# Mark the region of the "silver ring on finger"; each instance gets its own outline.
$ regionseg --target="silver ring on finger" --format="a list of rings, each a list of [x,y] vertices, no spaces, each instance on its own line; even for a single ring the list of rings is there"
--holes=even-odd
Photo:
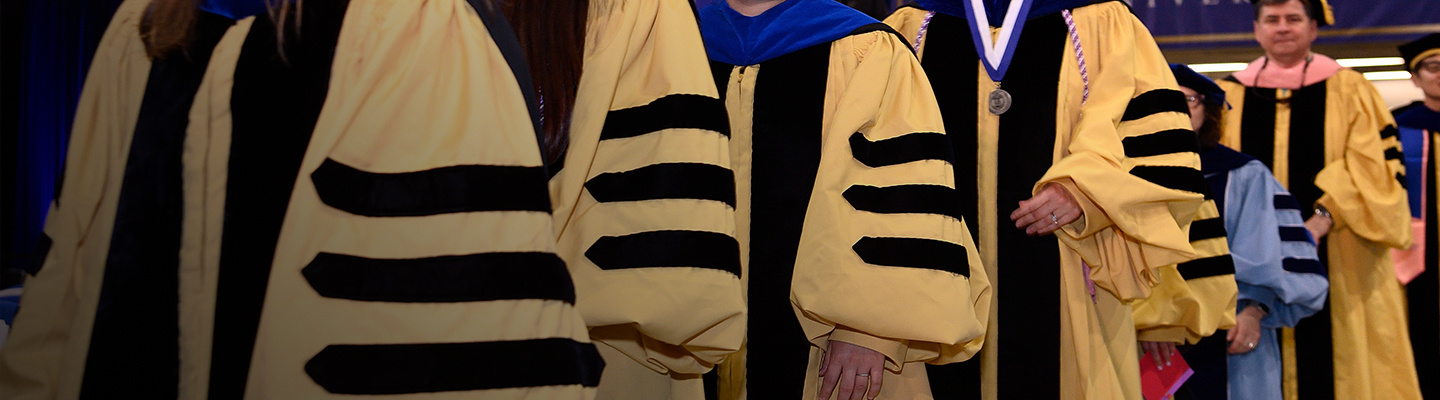
[[[1050,213],[1049,216],[1052,221],[1053,224],[1058,225],[1058,218],[1054,213]]]
[[[868,377],[871,375],[868,373],[859,373],[861,374],[857,374],[857,376],[862,377]]]
[[[1254,342],[1251,342],[1247,344],[1250,349],[1254,349],[1256,347],[1256,343]]]

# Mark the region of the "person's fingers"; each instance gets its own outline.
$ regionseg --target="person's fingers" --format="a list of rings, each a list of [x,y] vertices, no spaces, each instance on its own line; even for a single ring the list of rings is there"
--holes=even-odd
[[[820,362],[820,367],[818,373],[822,377],[826,375],[829,364],[828,360],[830,352],[830,350],[827,345],[827,350],[824,352],[822,352],[822,358]]]
[[[1022,218],[1022,221],[1029,221],[1026,228],[1027,234],[1037,234],[1044,229],[1048,229],[1052,231],[1059,226],[1057,212],[1060,205],[1055,202],[1051,202],[1044,205]],[[1051,215],[1057,216],[1052,220]]]
[[[1163,370],[1164,365],[1159,355],[1160,352],[1157,343],[1147,342],[1145,347],[1147,352],[1151,354],[1152,360],[1157,367],[1157,369]]]
[[[1165,366],[1170,366],[1171,362],[1172,354],[1174,350],[1174,343],[1161,343],[1159,347],[1160,349],[1160,357],[1163,361]]]
[[[836,398],[843,400],[853,400],[852,396],[854,392],[856,380],[856,370],[851,366],[842,364],[836,367],[842,367],[839,378],[839,391]]]
[[[1062,205],[1049,214],[1041,215],[1037,218],[1038,220],[1030,227],[1039,227],[1031,234],[1038,235],[1047,235],[1073,222],[1079,218],[1082,212],[1078,207],[1074,207],[1067,209]],[[1048,217],[1051,215],[1057,216],[1053,220]],[[1030,233],[1027,229],[1027,233]]]
[[[1233,342],[1235,339],[1239,331],[1238,327],[1237,327],[1227,331],[1226,336],[1226,340],[1229,341]]]
[[[1010,216],[1012,220],[1017,222],[1017,227],[1024,226],[1019,224],[1021,218],[1050,203],[1054,200],[1049,197],[1042,197],[1038,196],[1033,198],[1019,202],[1018,207]]]
[[[838,365],[832,368],[827,368],[827,372],[822,375],[822,381],[819,394],[819,400],[828,400],[836,385],[841,375],[841,369]]]
[[[1074,222],[1083,216],[1083,211],[1077,206],[1073,206],[1063,211],[1063,214],[1057,213],[1057,216],[1059,220],[1059,225],[1064,226]]]
[[[880,393],[883,381],[884,372],[883,367],[878,368],[872,368],[869,379],[869,387],[868,387],[866,399],[872,400],[876,398]]]
[[[854,386],[854,390],[848,400],[864,400],[869,384],[870,376],[862,376],[858,374],[853,378]]]

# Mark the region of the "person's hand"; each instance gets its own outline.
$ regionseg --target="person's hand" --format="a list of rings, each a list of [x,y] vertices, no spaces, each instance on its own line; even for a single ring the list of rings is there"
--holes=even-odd
[[[1329,217],[1317,214],[1305,221],[1305,226],[1306,228],[1317,243],[1328,233],[1333,226],[1333,220]]]
[[[836,400],[857,400],[866,399],[873,400],[880,392],[884,370],[885,356],[879,352],[865,347],[840,341],[830,340],[826,351],[821,361],[819,373],[823,379],[819,394],[819,400],[827,400],[838,385],[839,390]]]
[[[1226,339],[1231,342],[1227,352],[1231,354],[1243,354],[1252,351],[1257,345],[1261,337],[1260,322],[1265,313],[1256,305],[1250,305],[1236,315],[1236,325],[1228,331]]]
[[[1173,355],[1177,353],[1177,348],[1175,343],[1169,342],[1150,342],[1142,341],[1140,343],[1145,352],[1151,354],[1158,369],[1163,370],[1165,366],[1170,366]]]
[[[1010,216],[1017,229],[1024,229],[1028,235],[1036,236],[1049,234],[1063,226],[1071,223],[1083,216],[1083,212],[1073,195],[1061,185],[1047,182],[1035,196],[1028,200],[1019,202],[1019,208],[1013,212]]]

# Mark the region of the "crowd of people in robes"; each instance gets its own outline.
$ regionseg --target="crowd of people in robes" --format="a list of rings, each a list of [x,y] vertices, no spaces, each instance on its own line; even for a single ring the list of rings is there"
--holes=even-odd
[[[3,320],[12,327],[0,351],[0,399],[314,399],[351,397],[453,399],[974,399],[1155,400],[1141,377],[1183,367],[1186,377],[1159,397],[1181,399],[1417,399],[1440,396],[1440,250],[1432,152],[1440,147],[1440,32],[1398,48],[1425,99],[1393,112],[1363,76],[1310,49],[1320,30],[1336,18],[1324,0],[1253,0],[1255,38],[1266,55],[1220,81],[1167,61],[1148,30],[1122,0],[922,0],[891,11],[880,2],[822,0],[722,0],[699,7],[685,0],[126,0],[114,16],[89,71],[42,244],[45,261],[29,275],[18,301],[6,290]]]

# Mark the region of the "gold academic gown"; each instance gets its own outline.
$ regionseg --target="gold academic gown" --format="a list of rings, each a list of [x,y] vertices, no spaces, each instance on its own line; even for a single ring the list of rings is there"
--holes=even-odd
[[[1159,279],[1157,268],[1197,257],[1187,237],[1187,228],[1203,201],[1204,184],[1182,94],[1149,33],[1122,2],[1106,2],[1073,9],[1073,18],[1088,66],[1089,100],[1083,101],[1085,86],[1067,25],[1059,12],[1030,19],[1018,42],[1012,66],[1002,86],[1016,99],[1009,111],[999,117],[986,111],[986,99],[995,85],[979,63],[965,18],[935,13],[917,47],[955,143],[957,182],[974,175],[976,187],[963,189],[962,206],[967,216],[975,215],[982,258],[997,286],[1001,278],[1016,282],[1013,291],[998,290],[979,370],[932,371],[932,385],[940,392],[937,376],[948,377],[947,398],[981,398],[1140,399],[1136,330],[1129,301],[1146,297]],[[1008,219],[1017,204],[1051,182],[1064,186],[1079,202],[1085,217],[1056,232],[1055,237],[1028,238]],[[901,9],[885,20],[914,43],[929,11],[913,7]],[[1087,290],[1086,264],[1097,291]]]
[[[146,55],[138,27],[149,1],[131,0],[122,4],[100,43],[79,104],[63,182],[44,231],[52,243],[43,268],[29,280],[12,336],[0,356],[0,394],[9,399],[141,398],[428,398],[591,399],[602,365],[574,304],[573,286],[556,249],[545,173],[526,92],[517,41],[495,15],[461,0],[305,2],[303,20],[288,28],[282,43],[267,13],[237,21],[200,12],[190,48],[153,62]]]
[[[1236,268],[1230,257],[1224,223],[1215,203],[1207,190],[1207,197],[1189,230],[1191,243],[1197,253],[1197,259],[1159,269],[1160,283],[1153,288],[1149,297],[1135,301],[1133,305],[1138,340],[1152,342],[1170,342],[1180,344],[1194,344],[1222,329],[1234,327],[1238,290],[1234,273]]]
[[[881,399],[925,399],[931,395],[924,363],[952,363],[968,359],[980,348],[990,307],[990,285],[963,219],[951,211],[955,188],[940,115],[921,67],[903,40],[878,23],[839,39],[807,48],[754,65],[738,66],[712,61],[711,66],[730,114],[731,158],[737,181],[737,227],[751,327],[745,347],[717,367],[719,399],[818,398],[820,360],[829,340],[843,341],[878,351],[886,357]]]
[[[1340,399],[1420,399],[1412,353],[1398,350],[1411,348],[1406,325],[1404,288],[1394,276],[1389,248],[1408,248],[1412,241],[1399,138],[1392,118],[1378,92],[1360,73],[1344,68],[1326,80],[1297,90],[1251,89],[1230,77],[1220,82],[1233,108],[1224,114],[1226,133],[1221,143],[1250,155],[1264,162],[1302,205],[1304,218],[1311,217],[1315,205],[1322,205],[1333,214],[1334,225],[1323,239],[1320,254],[1329,267],[1330,293],[1327,309],[1286,331],[1282,340],[1286,359],[1285,390],[1287,399],[1335,398]]]
[[[592,1],[584,64],[565,161],[551,182],[558,247],[576,283],[577,305],[607,365],[597,393],[597,399],[704,399],[702,375],[724,356],[739,349],[745,333],[745,307],[741,291],[739,249],[735,237],[735,186],[731,170],[726,112],[707,68],[705,51],[691,7],[685,0]]]

